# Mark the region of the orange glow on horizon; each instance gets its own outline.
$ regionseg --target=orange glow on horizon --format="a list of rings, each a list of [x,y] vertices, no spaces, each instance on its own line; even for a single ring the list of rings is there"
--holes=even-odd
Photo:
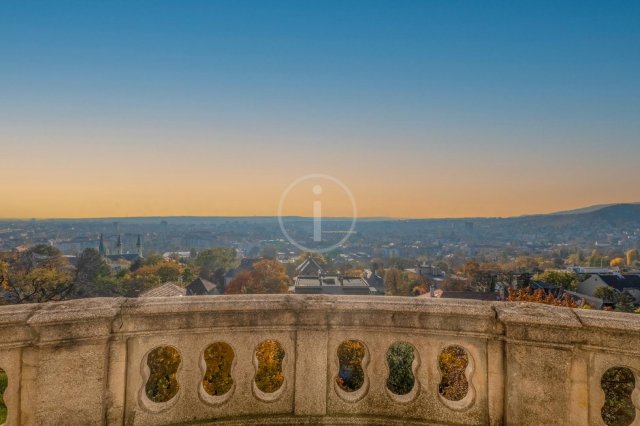
[[[180,135],[147,135],[143,142],[113,143],[132,137],[126,132],[82,135],[70,129],[56,136],[18,133],[12,138],[0,136],[3,157],[0,172],[0,218],[79,218],[165,216],[276,216],[281,194],[291,182],[310,173],[328,174],[341,180],[355,196],[358,217],[435,218],[460,217],[502,217],[552,212],[597,204],[639,201],[637,195],[624,186],[614,183],[624,181],[634,157],[616,158],[617,167],[608,167],[589,157],[591,153],[552,157],[533,152],[525,155],[519,151],[496,153],[482,147],[467,146],[464,150],[446,145],[433,152],[394,150],[393,144],[381,144],[379,148],[345,142],[343,147],[325,146],[319,141],[283,144],[273,134],[259,143],[247,137],[236,140],[228,136],[181,136],[189,141],[181,142]],[[338,195],[323,193],[323,214],[327,217],[351,217],[351,205]],[[312,216],[310,198],[291,199],[285,215]],[[594,160],[598,166],[597,173],[593,173]]]

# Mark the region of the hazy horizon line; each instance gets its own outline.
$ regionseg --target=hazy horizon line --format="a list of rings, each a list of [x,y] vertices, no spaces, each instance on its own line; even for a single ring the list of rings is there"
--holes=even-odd
[[[532,216],[537,216],[579,213],[582,210],[586,210],[584,213],[602,208],[619,205],[635,205],[640,204],[640,202],[621,202],[619,203],[612,203],[591,205],[579,208],[560,211],[554,211],[543,213],[527,213],[519,215],[507,216],[461,216],[439,217],[411,217],[389,216],[361,216],[355,218],[358,220],[382,220],[453,220],[476,219],[499,219],[518,218]],[[213,218],[272,219],[277,219],[278,215],[149,215],[147,216],[123,216],[77,217],[0,217],[0,221],[23,221],[40,220],[45,221],[49,220],[53,221],[58,220],[121,220],[179,218],[196,218],[200,219]],[[325,216],[322,220],[352,220],[352,218],[347,216]],[[286,218],[296,218],[313,220],[313,216],[286,215],[281,217]]]

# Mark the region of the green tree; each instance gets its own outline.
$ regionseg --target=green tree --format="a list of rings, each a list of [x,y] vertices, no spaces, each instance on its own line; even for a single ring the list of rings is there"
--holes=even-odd
[[[623,367],[614,367],[607,370],[602,376],[600,384],[605,395],[605,403],[601,409],[602,419],[606,425],[628,425],[632,424],[636,416],[636,410],[632,400],[631,395],[635,387],[635,379],[634,374],[630,369]]]
[[[619,312],[633,312],[635,308],[634,303],[635,299],[632,295],[627,292],[623,292],[618,295],[615,310]]]
[[[4,424],[6,422],[7,412],[7,407],[4,401],[3,396],[8,384],[8,378],[6,372],[0,368],[0,424]]]
[[[189,265],[186,265],[182,274],[181,279],[184,283],[188,284],[192,282],[193,280],[197,278],[197,274],[194,268]]]
[[[89,248],[86,249],[78,256],[76,266],[76,280],[80,282],[87,282],[95,280],[99,275],[107,275],[110,273],[110,269],[102,257],[96,249]]]
[[[597,250],[594,249],[591,255],[588,260],[589,266],[594,267],[602,267],[606,266],[610,264],[610,260],[609,257],[605,256],[599,254]]]
[[[616,303],[618,299],[618,294],[616,290],[609,286],[603,286],[596,288],[594,292],[594,296],[606,302]]]
[[[389,373],[386,384],[388,389],[394,393],[400,395],[406,395],[412,390],[415,384],[415,378],[413,374],[412,365],[415,358],[413,346],[405,342],[396,342],[390,346],[386,354],[387,364],[389,368]]]
[[[215,283],[219,284],[223,282],[226,271],[232,268],[236,265],[236,253],[235,249],[219,247],[205,250],[199,253],[194,262],[194,263],[199,270],[199,275],[204,278]]]
[[[144,266],[149,266],[154,265],[163,261],[164,260],[163,256],[159,253],[155,252],[152,252],[147,254],[145,258],[139,258],[134,261],[129,268],[131,272],[135,272],[138,269]]]
[[[533,279],[537,281],[541,281],[550,284],[555,285],[567,290],[573,290],[576,288],[578,280],[576,274],[570,271],[562,271],[550,270],[535,275]]]
[[[75,284],[72,292],[70,296],[79,298],[86,297],[105,297],[117,295],[117,288],[115,280],[111,279],[111,270],[97,250],[92,248],[87,248],[77,257]]]

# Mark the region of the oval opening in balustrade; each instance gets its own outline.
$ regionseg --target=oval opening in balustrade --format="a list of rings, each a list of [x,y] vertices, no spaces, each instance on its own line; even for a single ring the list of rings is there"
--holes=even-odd
[[[602,419],[607,426],[625,426],[629,425],[634,421],[636,414],[636,410],[631,398],[631,395],[635,387],[635,375],[629,368],[619,367],[614,367],[607,370],[603,375],[601,379],[601,387],[605,395],[605,403],[601,410]]]
[[[181,362],[181,357],[178,351],[174,348],[170,346],[164,346],[153,349],[147,356],[147,365],[150,371],[150,374],[145,386],[146,397],[150,400],[157,403],[167,402],[172,399],[177,393],[179,389],[179,384],[176,377],[179,366]]]
[[[415,357],[414,348],[411,344],[404,342],[396,342],[389,347],[386,356],[387,363],[389,370],[389,374],[386,385],[391,392],[397,395],[406,395],[411,392],[415,384],[415,377],[412,368]]]
[[[8,377],[6,373],[3,369],[0,369],[0,425],[2,425],[6,422],[7,414],[7,407],[4,400],[4,394],[7,388],[8,384]]]
[[[363,343],[357,340],[348,340],[341,343],[337,350],[337,354],[339,362],[339,370],[336,379],[337,384],[344,392],[354,392],[361,388],[364,383],[364,371],[362,365],[363,360],[365,356],[365,348]]]
[[[451,401],[460,401],[468,394],[469,386],[465,373],[467,367],[469,363],[469,359],[465,350],[459,346],[449,346],[441,352],[438,359],[439,367],[441,374],[441,381],[439,385],[439,393],[444,398]]]
[[[260,343],[256,348],[255,354],[258,364],[255,379],[256,386],[261,392],[268,393],[273,393],[280,389],[284,381],[284,376],[282,364],[285,356],[285,351],[281,344],[275,340],[267,340]]]
[[[206,348],[204,354],[204,359],[206,366],[205,376],[202,382],[204,390],[211,396],[221,396],[226,394],[233,387],[233,380],[231,374],[231,369],[234,357],[234,352],[229,344],[222,342],[216,342]]]

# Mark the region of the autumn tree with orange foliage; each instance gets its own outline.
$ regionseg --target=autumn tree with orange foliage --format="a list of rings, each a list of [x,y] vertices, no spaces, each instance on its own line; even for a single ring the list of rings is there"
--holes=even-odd
[[[178,281],[184,271],[185,266],[173,260],[163,260],[154,264],[142,266],[133,273],[133,277],[142,279],[156,284],[168,282]]]
[[[362,367],[362,363],[365,356],[365,349],[363,343],[357,340],[346,340],[338,347],[337,354],[340,366],[338,375],[335,379],[337,384],[345,391],[352,392],[359,389],[364,384],[364,371]]]
[[[226,290],[226,294],[257,294],[280,293],[287,293],[290,280],[283,265],[279,262],[274,260],[265,259],[255,263],[249,271],[240,272],[231,282]]]
[[[282,365],[285,355],[284,349],[278,341],[274,340],[265,340],[257,346],[255,355],[258,362],[258,367],[254,380],[259,390],[266,393],[271,393],[277,391],[282,385],[284,381],[284,374],[282,369]]]
[[[626,264],[631,267],[635,265],[638,261],[640,257],[640,253],[638,249],[632,249],[627,251],[625,255],[626,257]]]
[[[579,306],[565,293],[562,297],[557,298],[551,293],[547,294],[541,289],[537,289],[534,291],[529,287],[518,289],[509,288],[508,291],[507,301],[521,301],[546,304],[549,305],[576,308]]]
[[[621,267],[625,266],[626,262],[624,258],[620,257],[616,257],[610,261],[610,266],[615,268],[616,267]]]

